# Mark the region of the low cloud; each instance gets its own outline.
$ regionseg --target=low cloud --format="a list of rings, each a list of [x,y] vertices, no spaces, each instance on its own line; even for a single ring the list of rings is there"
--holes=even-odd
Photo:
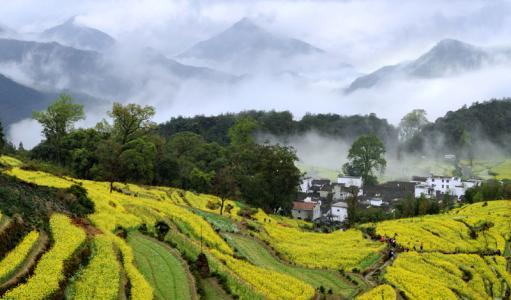
[[[36,121],[32,119],[25,119],[11,125],[7,131],[7,139],[13,143],[17,148],[21,142],[25,149],[31,149],[37,145],[41,141],[43,137],[42,132],[41,134],[42,129],[41,125]]]

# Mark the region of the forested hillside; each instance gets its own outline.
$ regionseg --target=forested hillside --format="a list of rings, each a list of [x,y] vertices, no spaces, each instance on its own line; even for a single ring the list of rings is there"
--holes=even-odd
[[[289,111],[280,112],[248,111],[236,114],[226,114],[215,116],[176,117],[165,123],[159,125],[159,131],[165,138],[184,131],[193,132],[202,136],[208,141],[213,141],[223,145],[229,143],[228,130],[239,118],[251,117],[258,122],[258,132],[264,134],[270,134],[280,137],[284,142],[287,136],[299,135],[312,131],[329,138],[351,141],[358,136],[371,133],[376,135],[388,145],[394,145],[398,143],[398,134],[401,128],[388,123],[385,119],[378,118],[376,114],[348,116],[343,116],[336,114],[307,114],[297,121]],[[416,153],[436,151],[440,153],[457,153],[468,144],[474,144],[480,141],[490,142],[508,154],[511,150],[511,141],[509,128],[511,128],[511,99],[506,99],[474,103],[470,106],[465,106],[457,110],[447,112],[446,115],[424,126],[413,138],[408,141],[403,149]]]
[[[159,131],[164,136],[169,137],[179,132],[188,131],[193,132],[202,136],[207,140],[216,142],[220,144],[229,144],[228,129],[233,126],[236,120],[249,117],[255,120],[258,124],[257,131],[260,133],[271,134],[284,138],[288,136],[304,134],[309,131],[315,131],[326,136],[343,139],[351,140],[361,135],[371,133],[375,134],[389,144],[397,141],[397,133],[396,129],[384,119],[380,119],[374,114],[363,116],[358,115],[350,116],[343,116],[336,114],[308,114],[299,120],[295,120],[292,114],[288,111],[276,112],[278,111],[246,111],[236,114],[224,114],[216,116],[197,116],[189,118],[181,117],[176,117],[165,123],[159,125]]]
[[[428,147],[435,146],[441,149],[456,151],[468,145],[485,142],[488,142],[500,148],[508,154],[511,150],[511,134],[509,128],[511,128],[511,99],[503,99],[501,100],[492,100],[485,102],[477,102],[468,107],[465,106],[460,109],[446,113],[444,117],[438,118],[435,122],[424,127],[421,133],[414,138],[408,147],[415,151],[421,151]]]

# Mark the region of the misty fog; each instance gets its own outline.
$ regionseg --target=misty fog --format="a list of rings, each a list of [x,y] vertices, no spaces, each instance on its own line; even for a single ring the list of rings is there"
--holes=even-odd
[[[81,24],[102,30],[117,40],[117,46],[101,54],[107,77],[114,75],[120,87],[111,93],[92,87],[79,91],[104,101],[102,106],[86,107],[87,119],[78,126],[92,126],[105,116],[112,101],[129,102],[156,106],[156,122],[168,121],[173,116],[213,115],[250,109],[265,110],[290,110],[297,119],[308,113],[333,113],[344,115],[373,113],[395,125],[408,112],[417,108],[425,109],[431,121],[447,112],[478,101],[509,96],[511,92],[509,83],[511,67],[506,63],[446,77],[427,79],[406,78],[384,81],[373,87],[346,94],[342,91],[360,75],[369,73],[383,66],[417,58],[443,38],[455,38],[481,46],[511,46],[508,39],[511,19],[511,5],[504,1],[487,2],[483,1],[454,1],[408,2],[395,11],[393,1],[350,1],[313,3],[308,1],[257,1],[232,3],[227,1],[147,1],[126,1],[120,9],[116,1],[84,1],[77,5],[55,0],[48,1],[57,9],[42,14],[42,2],[26,0],[16,4],[4,3],[0,9],[4,23],[23,39],[33,39],[40,30],[59,24],[72,16]],[[258,26],[276,36],[299,39],[325,51],[321,54],[283,58],[260,55],[256,65],[250,65],[240,57],[235,66],[179,59],[178,55],[195,44],[213,37],[244,17],[248,17]],[[351,141],[336,141],[311,131],[304,136],[288,137],[286,143],[296,148],[302,164],[338,170],[343,164]],[[49,88],[64,90],[71,88],[66,72],[59,65],[47,64],[47,72],[58,75],[58,82],[35,81],[24,65],[0,64],[0,72],[21,83],[44,89]],[[234,80],[215,80],[196,77],[183,79],[168,70],[163,64],[153,62],[157,55],[193,66],[207,66],[229,74]],[[41,140],[39,124],[30,120],[23,120],[7,128],[7,134],[14,144],[21,142],[29,149]],[[389,173],[407,173],[396,163],[391,163],[395,153],[388,152]],[[261,137],[278,143],[278,137]]]

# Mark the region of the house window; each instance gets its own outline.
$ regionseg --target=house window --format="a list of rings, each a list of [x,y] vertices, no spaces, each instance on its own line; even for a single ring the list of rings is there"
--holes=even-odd
[[[447,183],[449,183],[449,180],[447,180]]]
[[[442,179],[442,182],[444,182],[444,179]]]
[[[339,210],[341,209],[337,209],[337,212],[341,211]]]
[[[444,188],[444,185],[442,185],[442,188]]]

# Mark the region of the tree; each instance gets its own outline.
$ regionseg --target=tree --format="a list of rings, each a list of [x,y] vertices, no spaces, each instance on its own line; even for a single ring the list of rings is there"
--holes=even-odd
[[[422,109],[415,109],[409,113],[404,116],[401,120],[399,124],[399,136],[401,141],[407,141],[414,137],[418,133],[420,132],[423,127],[430,123],[429,122],[426,116],[426,111]]]
[[[216,172],[215,179],[214,177],[212,188],[212,192],[219,197],[221,201],[220,212],[221,216],[223,214],[224,204],[226,199],[231,198],[238,196],[239,192],[237,182],[234,176],[235,171],[232,166],[226,166]]]
[[[135,182],[140,183],[152,183],[154,176],[156,148],[154,143],[145,138],[137,138],[132,140],[123,146],[118,158],[119,168],[119,172],[118,176],[121,181]]]
[[[248,144],[231,148],[231,161],[236,169],[236,180],[239,182],[241,197],[251,204],[261,207],[266,210],[274,212],[279,209],[290,209],[293,200],[297,193],[297,189],[302,175],[295,165],[295,163],[298,159],[294,150],[290,148],[278,145],[267,145]]]
[[[418,200],[417,209],[417,215],[424,215],[428,213],[430,209],[430,200],[427,199],[423,193],[419,198]]]
[[[239,146],[246,144],[254,143],[253,135],[254,131],[258,128],[258,123],[252,118],[248,117],[244,117],[237,120],[235,124],[228,130],[228,134],[231,141],[231,145]]]
[[[50,146],[53,153],[55,153],[55,159],[58,163],[62,163],[62,151],[61,146],[63,138],[66,136],[73,127],[74,123],[85,118],[82,105],[73,103],[73,100],[71,96],[65,94],[61,94],[58,99],[49,106],[46,111],[33,112],[33,118],[41,124],[43,128],[43,133]]]
[[[121,165],[119,162],[119,157],[122,152],[122,147],[119,143],[112,139],[107,139],[100,142],[96,151],[96,155],[98,162],[94,166],[91,172],[95,175],[96,179],[104,180],[110,182],[110,194],[113,190],[113,183],[120,178],[121,169]]]
[[[350,191],[350,195],[347,199],[347,203],[348,207],[347,210],[348,218],[348,222],[351,226],[352,225],[356,223],[358,219],[357,213],[358,207],[358,191],[359,193],[358,187],[354,186],[350,186],[352,187],[349,187]]]
[[[400,203],[401,217],[411,217],[416,215],[417,207],[417,201],[414,196],[413,194],[408,194]]]
[[[462,148],[464,148],[467,154],[471,168],[473,166],[474,154],[472,136],[468,131],[464,130],[463,131],[461,135],[461,141],[460,143]]]
[[[114,103],[112,109],[109,113],[109,116],[113,118],[114,122],[113,127],[113,131],[114,135],[122,145],[123,145],[136,138],[146,131],[152,128],[154,124],[149,120],[154,116],[155,112],[154,108],[150,106],[146,106],[142,107],[136,104],[128,104],[124,106],[120,103]]]
[[[209,192],[216,171],[226,164],[225,155],[225,149],[216,143],[209,143],[201,136],[197,134],[189,132],[181,132],[172,136],[165,146],[165,160],[169,163],[177,165],[175,169],[177,173],[176,179],[173,184],[181,187],[185,189],[192,189],[201,192]]]
[[[385,148],[382,142],[377,136],[371,134],[369,135],[364,135],[358,138],[352,145],[348,154],[348,162],[343,166],[343,170],[347,175],[354,176],[361,176],[363,180],[364,184],[370,185],[376,183],[376,178],[373,172],[378,171],[383,172],[386,166],[386,161],[384,157],[385,152]]]

